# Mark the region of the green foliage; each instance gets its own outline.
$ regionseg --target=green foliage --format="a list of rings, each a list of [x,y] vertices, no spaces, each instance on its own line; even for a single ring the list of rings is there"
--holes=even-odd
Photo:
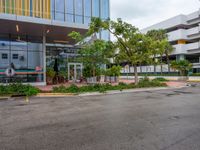
[[[58,75],[65,78],[66,80],[68,77],[68,72],[64,70],[62,70],[58,72]]]
[[[50,78],[55,78],[53,77],[57,74],[56,73],[53,69],[54,68],[47,68],[46,75],[46,76]]]
[[[116,76],[116,77],[120,76],[121,72],[121,68],[122,70],[121,66],[112,66],[112,67],[106,70],[106,75],[109,76]]]
[[[172,61],[171,63],[171,67],[174,69],[179,71],[182,76],[186,76],[188,71],[191,69],[192,69],[192,64],[187,60],[180,60],[178,61]]]
[[[10,95],[21,95],[30,96],[37,95],[39,93],[39,89],[30,85],[24,85],[19,83],[15,83],[15,84],[4,85],[0,85],[0,94],[1,96]]]
[[[125,89],[143,88],[146,87],[162,87],[167,85],[163,83],[161,83],[158,81],[151,81],[147,78],[144,79],[143,79],[137,84],[139,85],[131,84],[119,83],[118,85],[114,86],[113,86],[110,84],[100,84],[90,85],[86,86],[78,87],[74,85],[72,85],[69,87],[59,86],[61,87],[54,87],[53,90],[54,93],[79,93],[94,92],[98,92],[103,93],[107,91],[114,90],[119,90],[121,91]]]
[[[153,87],[162,87],[167,85],[164,83],[159,82],[161,81],[155,80],[148,80],[150,79],[146,77],[146,78],[140,80],[138,86],[139,88],[143,88],[146,87],[144,88]]]
[[[200,76],[200,73],[194,73],[189,76]]]
[[[153,79],[153,81],[165,82],[169,81],[167,79],[161,77]]]

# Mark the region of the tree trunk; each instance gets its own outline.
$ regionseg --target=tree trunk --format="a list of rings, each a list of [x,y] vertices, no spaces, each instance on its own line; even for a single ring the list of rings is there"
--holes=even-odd
[[[154,74],[156,74],[156,61],[155,63],[156,59],[154,54]]]
[[[161,59],[161,65],[160,63],[161,67],[161,75],[163,75],[163,67],[162,60],[162,56]]]
[[[137,65],[134,65],[134,69],[135,79],[135,84],[137,85],[139,81],[138,78]]]
[[[168,67],[168,75],[171,71],[170,68],[170,64],[169,55],[167,53],[166,56]]]
[[[95,67],[93,67],[93,76],[94,78],[96,74]]]

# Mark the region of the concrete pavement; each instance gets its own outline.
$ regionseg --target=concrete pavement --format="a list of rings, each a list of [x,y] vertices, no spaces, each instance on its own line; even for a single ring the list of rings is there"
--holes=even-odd
[[[29,104],[26,104],[23,99],[12,99],[8,101],[0,101],[0,149],[3,150],[199,150],[200,148],[200,91],[200,86],[180,89],[172,89],[157,91],[151,91],[132,93],[110,95],[92,96],[84,96],[86,97],[77,96],[61,98],[32,98]]]

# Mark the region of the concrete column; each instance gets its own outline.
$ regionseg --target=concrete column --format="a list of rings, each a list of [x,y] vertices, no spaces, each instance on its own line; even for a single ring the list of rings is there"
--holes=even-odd
[[[43,68],[44,74],[42,75],[44,75],[43,79],[44,77],[44,82],[46,85],[46,36],[44,33],[43,38],[43,66],[44,70]]]

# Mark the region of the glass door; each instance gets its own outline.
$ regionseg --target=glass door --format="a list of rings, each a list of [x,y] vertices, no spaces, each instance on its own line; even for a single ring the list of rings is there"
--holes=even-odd
[[[78,82],[80,82],[82,75],[82,68],[83,68],[81,63],[68,63],[68,77],[69,81]]]

